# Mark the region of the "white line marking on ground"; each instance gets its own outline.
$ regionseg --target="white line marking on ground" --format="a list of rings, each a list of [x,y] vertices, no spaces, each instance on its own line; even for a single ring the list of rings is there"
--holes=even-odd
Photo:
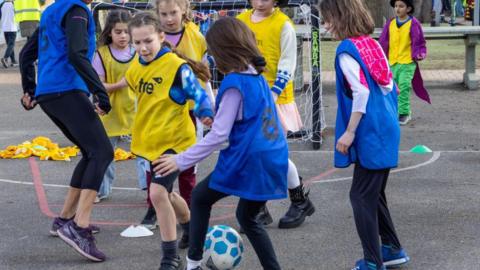
[[[431,158],[425,162],[415,165],[410,166],[408,167],[395,169],[390,172],[395,173],[416,169],[421,167],[426,166],[438,160],[442,153],[480,153],[480,151],[471,150],[467,150],[463,151],[462,150],[456,151],[451,151],[448,150],[444,151],[434,151]],[[327,183],[344,181],[352,179],[352,177],[343,177],[339,178],[320,180],[312,181],[311,184],[318,183]],[[6,179],[0,179],[0,182],[13,184],[28,185],[33,185],[33,182],[29,182],[21,181]],[[43,186],[48,187],[68,188],[68,185],[52,184],[43,184]],[[141,190],[137,188],[125,187],[113,187],[113,189],[118,190],[125,190],[129,191],[134,190]],[[333,151],[317,151],[314,150],[310,151],[289,151],[295,153],[307,152],[324,153],[333,153]],[[400,151],[401,154],[409,153],[409,151]]]
[[[335,151],[329,150],[289,150],[289,153],[332,153]],[[441,150],[437,151],[432,151],[434,152],[447,153],[480,153],[480,150]],[[399,151],[400,154],[412,153],[411,152],[406,150],[404,151]]]
[[[391,170],[391,174],[400,172],[405,171],[416,169],[421,167],[426,166],[436,161],[440,158],[441,154],[441,152],[433,152],[433,154],[431,158],[425,162],[415,165],[413,165],[408,167]],[[332,179],[318,180],[312,181],[311,184],[324,183],[328,183],[344,181],[351,180],[353,176],[349,176],[349,177],[336,178]]]

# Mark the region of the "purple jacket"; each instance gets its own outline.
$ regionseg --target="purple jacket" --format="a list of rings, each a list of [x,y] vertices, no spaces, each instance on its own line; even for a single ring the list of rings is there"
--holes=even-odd
[[[412,16],[412,21],[410,33],[411,44],[412,58],[415,62],[417,66],[412,82],[412,87],[416,95],[421,99],[429,103],[431,103],[429,95],[426,89],[425,89],[423,81],[417,61],[422,59],[422,57],[425,58],[427,53],[426,43],[420,22],[416,18]],[[389,56],[389,30],[391,22],[396,19],[394,18],[386,23],[380,36],[379,42],[387,57]]]

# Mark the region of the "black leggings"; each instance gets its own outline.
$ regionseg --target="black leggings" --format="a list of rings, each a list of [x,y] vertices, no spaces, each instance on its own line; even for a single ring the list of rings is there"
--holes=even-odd
[[[230,195],[228,195],[209,188],[210,176],[197,184],[192,193],[191,209],[190,232],[188,258],[198,261],[202,259],[203,249],[206,234],[208,228],[212,205],[219,200]],[[262,224],[258,223],[256,217],[262,207],[265,205],[266,201],[253,201],[244,199],[240,199],[237,206],[236,215],[238,221],[252,245],[264,269],[273,270],[280,269],[274,249],[269,237]]]
[[[357,230],[361,241],[364,253],[364,259],[376,263],[377,269],[381,269],[383,263],[380,249],[379,234],[383,245],[390,245],[395,249],[400,249],[401,245],[397,236],[388,207],[385,192],[385,190],[390,169],[376,170],[372,170],[364,168],[359,164],[355,164],[353,179],[350,194],[350,198]]]
[[[89,189],[97,191],[100,187],[106,170],[113,159],[113,149],[102,123],[94,110],[92,105],[86,94],[78,91],[73,91],[60,95],[55,98],[46,100],[40,103],[41,108],[47,115],[60,129],[69,140],[80,148],[82,155],[81,159],[74,170],[70,184],[71,187],[81,189]]]

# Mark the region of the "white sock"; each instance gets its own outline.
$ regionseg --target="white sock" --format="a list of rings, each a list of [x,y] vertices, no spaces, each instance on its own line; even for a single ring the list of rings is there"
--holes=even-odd
[[[197,267],[201,266],[201,260],[197,261],[189,259],[187,255],[186,261],[187,259],[187,270],[191,270],[196,268]]]
[[[297,169],[294,163],[289,159],[288,162],[288,166],[287,181],[288,189],[293,189],[299,186],[300,185],[300,181]]]

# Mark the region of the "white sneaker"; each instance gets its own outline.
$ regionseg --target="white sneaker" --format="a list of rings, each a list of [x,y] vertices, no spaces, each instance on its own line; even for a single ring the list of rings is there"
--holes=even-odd
[[[411,115],[400,115],[399,118],[399,124],[402,125],[406,125],[411,119]]]
[[[94,204],[100,203],[101,201],[108,198],[108,196],[99,196],[97,195],[94,201]]]

